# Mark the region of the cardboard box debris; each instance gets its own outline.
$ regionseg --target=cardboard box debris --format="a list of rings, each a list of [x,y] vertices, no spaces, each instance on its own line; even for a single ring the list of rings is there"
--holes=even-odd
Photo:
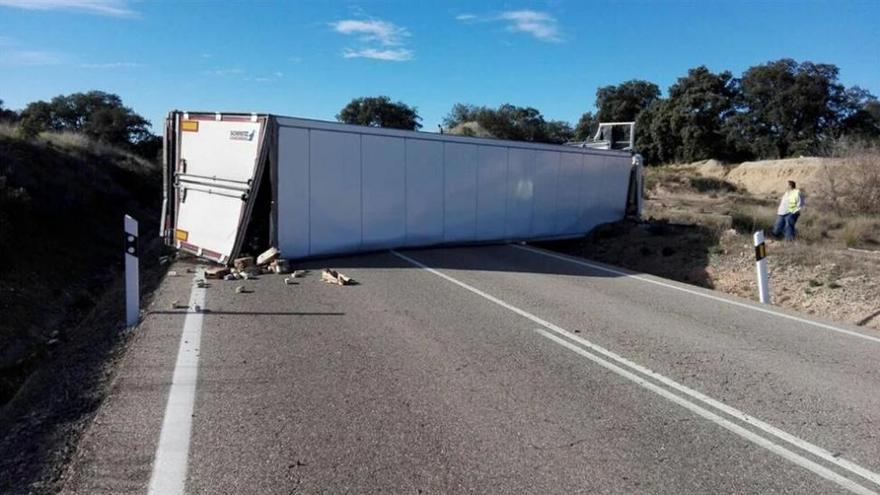
[[[322,272],[322,281],[332,284],[341,285],[352,285],[355,283],[353,279],[332,269],[324,269]]]
[[[290,265],[289,260],[280,258],[273,261],[269,264],[269,270],[274,273],[279,274],[286,274],[290,272]]]
[[[205,277],[208,279],[222,279],[226,275],[230,273],[230,268],[223,266],[213,266],[205,269]]]
[[[264,252],[258,256],[257,261],[257,265],[264,265],[269,263],[280,257],[281,253],[277,248],[273,247]]]
[[[241,271],[253,266],[257,263],[254,258],[250,256],[246,256],[248,257],[243,257],[237,258],[233,261],[233,265],[235,269]]]

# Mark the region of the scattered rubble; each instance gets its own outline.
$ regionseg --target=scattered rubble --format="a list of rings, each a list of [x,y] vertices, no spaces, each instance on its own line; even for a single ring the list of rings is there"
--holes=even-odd
[[[322,272],[321,280],[327,283],[339,285],[351,285],[355,284],[355,281],[349,277],[334,270],[327,268],[325,268]]]
[[[257,258],[257,265],[265,265],[271,262],[280,257],[281,253],[277,248],[273,247],[260,254]]]
[[[285,274],[290,272],[290,265],[289,260],[279,258],[271,262],[268,267],[270,272],[278,274]]]
[[[255,259],[249,256],[247,257],[243,257],[237,258],[233,261],[233,265],[236,270],[241,271],[245,270],[248,268],[256,265]]]
[[[230,269],[225,266],[213,266],[205,269],[205,277],[208,279],[222,279],[226,275],[230,273]]]

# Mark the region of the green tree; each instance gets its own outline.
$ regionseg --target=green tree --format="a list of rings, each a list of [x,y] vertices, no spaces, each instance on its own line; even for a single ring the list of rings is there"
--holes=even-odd
[[[23,138],[29,139],[35,137],[41,132],[53,129],[53,114],[51,105],[47,102],[43,101],[31,102],[21,113],[18,131]]]
[[[620,84],[601,87],[596,91],[596,106],[598,110],[595,118],[600,122],[611,122],[634,121],[639,113],[660,97],[659,87],[653,83],[641,80],[631,80]]]
[[[556,144],[562,144],[574,140],[574,130],[568,122],[557,120],[553,120],[545,122],[545,142]]]
[[[386,96],[368,97],[355,98],[344,107],[336,117],[338,121],[348,124],[411,130],[417,130],[423,126],[419,123],[421,119],[415,107],[411,107],[401,102],[392,102],[390,98]]]
[[[99,91],[91,91],[86,93],[78,93],[57,96],[49,102],[39,101],[31,103],[21,112],[21,126],[25,135],[32,136],[44,131],[66,131],[83,133],[96,140],[110,144],[130,148],[145,140],[154,140],[155,136],[150,131],[150,123],[144,118],[125,106],[119,96]]]
[[[760,157],[772,157],[781,158],[797,154],[815,154],[821,152],[824,142],[840,134],[843,130],[842,123],[850,112],[854,112],[852,99],[847,96],[846,88],[838,81],[839,68],[831,64],[799,63],[791,59],[782,59],[749,68],[742,77],[738,111],[733,123],[741,137],[749,143],[754,154]]]
[[[4,103],[2,99],[0,99],[0,122],[14,122],[18,120],[18,113],[12,110],[4,108],[3,103]]]
[[[475,123],[492,137],[511,140],[551,143],[563,143],[569,141],[573,138],[574,132],[570,124],[563,121],[547,121],[537,109],[530,107],[521,107],[505,103],[494,109],[489,107],[458,103],[454,105],[443,121],[444,126],[451,132],[467,135],[475,135],[474,130],[466,124]]]
[[[591,111],[583,113],[574,129],[574,139],[580,141],[584,141],[593,137],[597,131],[599,122]]]
[[[880,138],[880,102],[867,91],[857,87],[847,89],[846,103],[843,110],[843,117],[840,124],[840,135],[861,140],[874,140]]]

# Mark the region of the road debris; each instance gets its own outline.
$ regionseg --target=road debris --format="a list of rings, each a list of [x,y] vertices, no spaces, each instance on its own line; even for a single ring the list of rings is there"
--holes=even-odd
[[[255,258],[248,256],[244,257],[237,258],[233,261],[233,265],[236,270],[242,271],[248,268],[256,265]]]
[[[241,286],[237,286],[235,290],[235,291],[237,294],[248,293],[252,293],[253,291],[246,288],[247,287]]]
[[[257,265],[265,265],[271,262],[280,257],[281,253],[277,248],[273,247],[264,252],[258,256],[257,261]]]
[[[334,270],[327,268],[325,268],[322,272],[321,280],[327,283],[339,285],[352,285],[356,282],[349,277]]]
[[[180,304],[179,300],[174,300],[170,305],[170,309],[174,310],[181,309],[188,309],[188,305],[186,305]]]
[[[208,279],[222,279],[226,275],[230,273],[230,269],[225,266],[213,266],[205,269],[205,277]]]
[[[178,272],[171,270],[173,271],[168,271],[167,274],[168,277],[176,277],[180,276]]]
[[[294,277],[290,276],[284,278],[284,283],[287,285],[295,285],[299,283],[294,280]]]
[[[290,264],[289,260],[280,258],[275,260],[270,263],[268,268],[272,273],[281,274],[286,274],[290,272]]]
[[[207,288],[210,286],[209,285],[204,279],[200,279],[196,281],[196,286],[199,288]]]

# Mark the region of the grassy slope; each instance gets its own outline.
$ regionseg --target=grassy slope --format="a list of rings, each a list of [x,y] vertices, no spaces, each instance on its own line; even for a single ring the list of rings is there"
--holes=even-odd
[[[729,182],[729,170],[719,171],[699,164],[647,168],[646,183],[645,224],[624,222],[602,226],[583,239],[553,243],[549,247],[565,252],[753,299],[757,293],[754,269],[754,252],[751,235],[757,229],[769,230],[774,221],[778,198],[776,194],[754,194],[740,185]],[[880,291],[880,216],[867,212],[839,212],[828,206],[819,176],[807,189],[807,207],[798,223],[799,239],[795,244],[769,240],[768,251],[773,303],[822,317],[880,329],[880,308],[877,296]],[[781,176],[774,163],[762,163],[766,170],[753,171],[751,180],[763,186],[779,183],[784,187],[787,173]],[[875,165],[880,164],[880,157],[874,157]]]
[[[127,212],[139,219],[143,242],[155,237],[162,179],[159,167],[120,150],[90,142],[80,136],[57,134],[26,141],[16,138],[8,127],[0,131],[0,260],[0,361],[0,405],[8,400],[22,380],[53,346],[67,339],[67,330],[93,309],[95,303],[110,282],[119,277],[122,266],[122,217]]]

